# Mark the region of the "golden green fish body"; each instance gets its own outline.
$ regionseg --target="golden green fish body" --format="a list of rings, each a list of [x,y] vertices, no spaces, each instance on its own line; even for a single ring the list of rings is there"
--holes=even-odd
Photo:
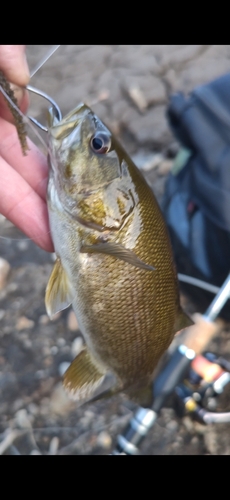
[[[176,321],[181,312],[179,304],[177,281],[167,229],[157,202],[150,188],[137,168],[103,123],[85,105],[81,105],[60,122],[55,122],[50,130],[49,148],[51,165],[48,192],[48,203],[51,231],[58,260],[47,288],[46,297],[47,310],[50,315],[72,303],[89,352],[84,360],[79,358],[79,366],[67,372],[66,385],[78,399],[90,394],[92,387],[99,385],[105,373],[110,370],[116,375],[119,388],[139,388],[149,382],[157,362],[170,343],[176,330]]]

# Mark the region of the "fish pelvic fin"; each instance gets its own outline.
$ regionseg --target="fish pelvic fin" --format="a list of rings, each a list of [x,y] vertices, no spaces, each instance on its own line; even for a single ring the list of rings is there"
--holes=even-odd
[[[95,402],[97,401],[110,398],[120,393],[124,393],[130,399],[144,408],[151,408],[153,401],[153,386],[152,382],[140,388],[128,388],[122,387],[119,383],[113,387],[106,390],[91,398],[86,402],[89,403]]]
[[[151,381],[139,388],[131,388],[125,391],[125,392],[130,398],[133,401],[139,405],[144,408],[151,408],[153,403],[153,382]]]
[[[179,306],[179,308],[177,316],[174,325],[174,329],[173,327],[174,334],[180,331],[181,330],[186,328],[194,324],[193,320],[182,310],[181,306]]]
[[[101,373],[94,363],[92,358],[87,349],[86,348],[81,351],[73,361],[65,373],[63,377],[63,384],[71,399],[78,401],[83,400],[90,397],[91,395],[102,382],[105,376],[105,372]]]
[[[136,267],[147,270],[148,271],[152,271],[156,269],[152,266],[147,264],[137,257],[133,251],[124,247],[123,245],[111,242],[106,242],[102,243],[98,243],[91,245],[83,245],[80,251],[83,253],[100,253],[113,256],[113,257],[124,261]]]
[[[70,306],[73,299],[73,295],[70,283],[66,273],[62,265],[60,258],[57,258],[55,263],[51,274],[46,288],[45,299],[45,303],[48,316],[52,318],[56,313]]]

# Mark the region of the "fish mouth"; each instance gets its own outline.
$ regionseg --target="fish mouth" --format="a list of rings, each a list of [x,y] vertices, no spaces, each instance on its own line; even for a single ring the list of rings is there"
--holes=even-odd
[[[53,139],[58,140],[64,139],[67,135],[71,133],[72,130],[78,126],[81,122],[83,118],[92,113],[91,109],[84,103],[80,103],[78,106],[71,111],[60,121],[57,121],[54,117],[51,123],[50,132]]]
[[[78,106],[68,113],[62,120],[64,123],[72,119],[73,116],[76,115],[85,113],[87,110],[87,113],[92,113],[91,109],[84,103],[82,101]]]

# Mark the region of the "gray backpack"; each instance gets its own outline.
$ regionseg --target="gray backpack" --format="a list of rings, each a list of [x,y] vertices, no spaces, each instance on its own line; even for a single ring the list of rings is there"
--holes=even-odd
[[[172,96],[167,112],[169,123],[174,134],[181,144],[181,148],[176,159],[172,170],[167,180],[162,207],[169,230],[173,247],[178,272],[185,273],[216,285],[220,287],[230,270],[230,73],[207,84],[196,88],[188,98],[179,93]],[[197,299],[205,298],[195,289],[195,295]],[[207,302],[211,300],[211,296],[206,296],[205,306]],[[192,293],[192,289],[187,287],[187,291]]]

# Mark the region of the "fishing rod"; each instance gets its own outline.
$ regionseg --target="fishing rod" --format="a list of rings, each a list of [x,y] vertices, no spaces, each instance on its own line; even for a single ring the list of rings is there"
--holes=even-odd
[[[164,368],[155,379],[153,386],[154,403],[151,409],[139,407],[130,421],[123,434],[118,436],[117,441],[117,445],[111,455],[135,455],[139,454],[138,447],[150,429],[154,424],[162,407],[164,406],[168,398],[177,387],[177,395],[188,412],[192,412],[201,421],[205,423],[224,422],[230,422],[230,412],[222,413],[218,413],[210,412],[199,405],[194,397],[192,389],[188,390],[184,384],[178,385],[183,380],[191,365],[195,368],[195,360],[200,357],[200,361],[203,361],[203,372],[201,368],[199,370],[205,377],[209,365],[213,363],[219,367],[219,372],[214,370],[208,385],[212,390],[212,396],[217,395],[223,392],[225,386],[230,380],[230,364],[222,358],[218,358],[211,354],[204,356],[200,356],[206,346],[217,332],[218,328],[217,324],[213,323],[228,299],[230,298],[230,274],[229,274],[205,313],[202,315],[196,315],[196,324],[185,330],[185,336],[184,343],[179,345]]]

